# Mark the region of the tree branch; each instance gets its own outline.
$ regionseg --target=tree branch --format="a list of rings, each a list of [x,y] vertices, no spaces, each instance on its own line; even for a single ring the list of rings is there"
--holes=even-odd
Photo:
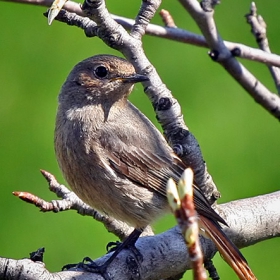
[[[191,32],[180,28],[175,28],[165,27],[149,23],[147,26],[145,34],[157,37],[192,45],[205,48],[209,48],[208,44],[203,35],[196,34]],[[258,62],[263,63],[267,65],[273,66],[280,67],[280,56],[272,53],[268,53],[259,49],[249,47],[243,44],[228,41],[224,41],[225,46],[227,47],[230,52],[234,52],[236,56],[241,58]],[[78,3],[70,1],[67,1],[63,8],[68,12],[73,13],[82,17],[86,17]],[[50,7],[53,1],[51,0],[4,0],[2,1],[13,2]],[[131,29],[135,23],[133,19],[111,14],[112,17],[127,30],[131,30]],[[75,24],[70,24],[76,26],[80,27]]]
[[[128,250],[123,251],[108,269],[109,274],[115,279],[142,279],[164,279],[176,274],[192,268],[185,242],[177,226],[164,233],[154,236],[140,237],[136,244],[143,257],[143,262],[138,264]],[[280,190],[273,193],[246,199],[238,200],[223,204],[219,206],[219,212],[226,220],[231,228],[224,228],[226,233],[234,242],[240,248],[250,246],[261,241],[280,236],[280,226],[279,222],[280,210]],[[25,259],[19,261],[10,259],[0,258],[0,278],[4,280],[11,279],[11,275],[16,278],[20,276],[26,280],[33,279],[74,279],[70,277],[79,277],[80,280],[93,279],[103,279],[100,275],[88,273],[63,271],[64,272],[52,273],[48,272],[41,263],[35,263],[29,260]],[[200,239],[204,257],[211,258],[215,255],[216,250],[212,242],[208,239],[201,237]],[[103,263],[111,254],[108,254],[95,261]]]
[[[190,14],[196,22],[206,39],[211,50],[209,54],[213,61],[219,62],[232,77],[254,98],[254,100],[264,107],[269,112],[278,119],[280,120],[280,101],[279,97],[272,93],[259,81],[239,62],[235,58],[235,52],[231,53],[227,48],[217,30],[213,17],[214,11],[213,7],[204,10],[196,0],[179,0],[183,6]],[[209,3],[204,5],[208,7],[212,4],[211,0],[205,0],[204,2]]]
[[[247,21],[251,26],[251,30],[256,39],[257,44],[258,44],[260,49],[268,53],[271,53],[267,36],[266,31],[267,26],[263,18],[259,15],[257,15],[257,10],[256,5],[253,1],[250,9],[250,13],[246,15]],[[274,67],[270,65],[268,65],[269,71],[270,71],[274,81],[274,82],[279,95],[280,93],[280,70],[278,67]]]
[[[38,208],[43,212],[49,212],[51,211],[56,213],[64,211],[72,210],[76,210],[78,214],[85,216],[89,216],[97,221],[102,223],[108,231],[114,234],[122,240],[128,237],[134,228],[121,221],[115,219],[99,212],[94,209],[82,201],[75,193],[71,191],[63,185],[59,184],[55,177],[50,173],[41,169],[42,174],[48,182],[50,191],[54,192],[61,200],[53,200],[50,202],[44,201],[46,200],[40,198],[33,194],[25,192],[13,192],[14,195],[18,197],[22,200],[26,202],[34,205]],[[149,225],[148,227],[146,227],[141,236],[149,235],[154,235],[152,229]]]

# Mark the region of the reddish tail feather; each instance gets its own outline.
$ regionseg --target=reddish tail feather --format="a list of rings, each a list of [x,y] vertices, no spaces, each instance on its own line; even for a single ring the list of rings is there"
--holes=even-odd
[[[221,255],[224,259],[232,268],[238,276],[240,280],[255,280],[257,279],[250,268],[246,260],[243,256],[239,250],[216,223],[204,216],[200,216],[200,226],[206,231],[207,237],[211,239],[215,244]]]

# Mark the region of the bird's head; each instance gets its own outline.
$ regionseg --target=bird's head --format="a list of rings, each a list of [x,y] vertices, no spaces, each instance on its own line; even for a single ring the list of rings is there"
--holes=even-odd
[[[61,103],[68,103],[67,105],[80,107],[93,104],[97,105],[101,103],[108,102],[112,104],[119,100],[127,97],[131,91],[135,83],[140,82],[147,81],[148,77],[136,73],[133,65],[126,60],[115,56],[107,55],[98,55],[89,58],[77,64],[72,70],[62,88],[59,99]]]

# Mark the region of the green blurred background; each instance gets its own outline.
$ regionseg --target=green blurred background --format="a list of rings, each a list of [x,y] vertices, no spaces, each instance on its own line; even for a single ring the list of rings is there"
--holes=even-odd
[[[0,123],[1,142],[0,157],[0,214],[0,256],[12,258],[23,258],[41,246],[46,248],[45,261],[48,269],[52,271],[59,270],[64,264],[78,262],[85,256],[90,256],[94,259],[104,254],[106,243],[117,238],[105,231],[102,225],[88,217],[79,216],[73,211],[56,214],[39,212],[35,207],[21,201],[12,195],[12,191],[19,190],[31,192],[47,200],[56,199],[54,195],[48,191],[48,186],[38,169],[44,169],[54,174],[60,182],[65,183],[57,165],[53,147],[53,134],[57,103],[57,95],[63,82],[74,65],[85,58],[100,53],[118,54],[105,45],[97,38],[87,39],[81,30],[55,21],[52,26],[48,26],[46,18],[42,14],[47,8],[5,2],[1,2],[0,32],[1,36],[0,51],[1,60],[0,67],[1,82]],[[145,36],[144,45],[148,57],[158,70],[159,74],[181,104],[187,125],[198,139],[210,172],[223,195],[221,202],[263,194],[278,190],[280,177],[279,166],[279,122],[256,103],[221,67],[210,60],[205,49],[153,37]],[[255,42],[245,21],[244,15],[248,12],[250,1],[230,1],[223,2],[216,10],[216,19],[220,32],[224,39],[243,43],[255,47]],[[279,262],[280,240],[275,238],[242,250],[259,279],[274,279],[280,272]],[[256,3],[268,26],[268,34],[273,52],[280,53],[279,38],[279,12],[274,8],[280,4],[275,0],[270,1],[260,0]],[[164,1],[160,8],[168,9],[174,17],[177,26],[195,32],[199,32],[193,21],[177,1]],[[133,18],[139,7],[141,1],[107,1],[109,10],[113,13]],[[130,99],[155,123],[154,112],[139,84]],[[244,63],[270,90],[275,91],[272,80],[266,67],[260,64],[244,61]],[[221,258],[217,255],[214,260],[222,279],[238,279]],[[155,224],[156,231],[161,232],[173,226],[175,222],[172,215],[168,215]],[[162,24],[158,14],[152,23]],[[187,273],[184,279],[191,279],[191,274]]]

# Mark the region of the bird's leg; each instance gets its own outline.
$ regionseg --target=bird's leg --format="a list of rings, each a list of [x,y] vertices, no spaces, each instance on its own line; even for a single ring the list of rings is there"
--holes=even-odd
[[[102,275],[105,280],[110,280],[110,278],[107,272],[107,268],[113,261],[116,257],[123,249],[127,249],[131,250],[137,259],[137,260],[142,261],[143,258],[141,254],[135,246],[135,244],[137,240],[143,231],[143,229],[139,229],[135,228],[129,236],[125,239],[123,243],[119,242],[118,241],[115,248],[113,248],[113,253],[102,265],[98,265],[88,257],[84,258],[83,262],[79,264],[78,263],[78,267],[83,269],[89,272],[98,273]],[[114,243],[109,243],[109,248],[110,246]],[[108,244],[107,247],[108,249]]]
[[[108,253],[119,251],[115,254],[117,255],[120,251],[124,249],[128,249],[132,251],[136,258],[140,261],[142,261],[142,256],[138,249],[136,248],[135,244],[139,237],[143,231],[143,229],[136,229],[138,228],[134,229],[132,233],[125,239],[123,243],[118,241],[114,242],[109,242],[106,247]],[[112,258],[114,255],[113,253]]]
[[[220,278],[216,269],[211,259],[205,259],[204,262],[204,266],[207,271],[208,271],[209,275],[209,277],[213,280],[219,280]]]

